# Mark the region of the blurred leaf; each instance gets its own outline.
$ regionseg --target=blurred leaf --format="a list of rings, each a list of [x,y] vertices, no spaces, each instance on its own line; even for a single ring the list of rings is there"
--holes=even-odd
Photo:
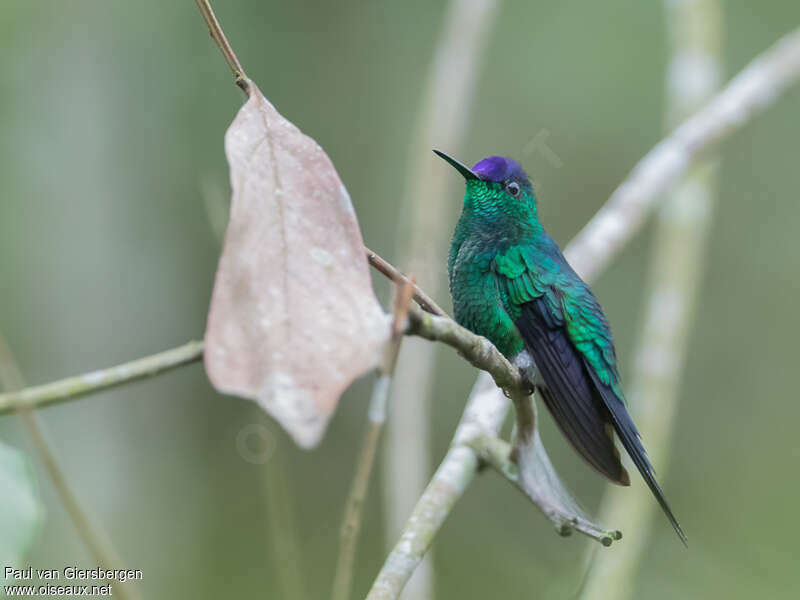
[[[318,144],[280,115],[253,84],[250,97],[225,135],[225,148],[231,171],[232,196],[230,217],[211,302],[206,333],[205,365],[210,380],[219,391],[257,400],[304,447],[317,444],[342,392],[357,377],[377,365],[382,344],[388,336],[388,324],[372,290],[361,233],[349,196],[330,160]]]
[[[32,471],[26,458],[22,453],[7,445],[0,443],[0,533],[0,569],[4,566],[19,566],[23,555],[32,541],[42,517],[43,510],[38,500]]]

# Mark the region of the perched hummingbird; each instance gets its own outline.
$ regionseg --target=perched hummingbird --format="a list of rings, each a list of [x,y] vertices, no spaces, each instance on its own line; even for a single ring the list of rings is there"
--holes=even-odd
[[[516,161],[495,155],[482,160],[471,169],[438,150],[433,151],[455,168],[467,181],[462,213],[454,232],[449,253],[448,272],[456,322],[490,341],[519,369],[540,394],[558,426],[577,452],[594,468],[614,483],[626,486],[631,484],[613,439],[617,435],[683,543],[687,540],[654,476],[654,471],[640,440],[640,436],[626,408],[610,328],[600,306],[589,286],[573,271],[558,246],[538,221],[536,200],[530,180]]]

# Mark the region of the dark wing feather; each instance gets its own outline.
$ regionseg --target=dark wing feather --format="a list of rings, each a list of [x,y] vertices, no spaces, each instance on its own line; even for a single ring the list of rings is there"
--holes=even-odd
[[[535,362],[544,384],[542,395],[546,405],[565,436],[585,460],[613,482],[628,485],[629,479],[614,443],[614,430],[682,541],[686,545],[686,537],[676,520],[659,486],[636,429],[624,404],[611,333],[600,306],[590,289],[571,268],[552,239],[544,233],[538,246],[512,246],[495,258],[494,267],[507,308]]]
[[[687,546],[687,538],[672,511],[661,488],[655,478],[655,473],[640,439],[640,435],[622,401],[610,387],[599,380],[592,369],[588,369],[592,377],[593,382],[610,414],[615,429],[623,445],[664,512],[671,524],[683,543]]]
[[[572,296],[562,298],[561,304],[569,337],[581,354],[585,368],[591,379],[600,401],[606,409],[617,435],[681,540],[686,545],[687,539],[670,508],[664,494],[656,480],[654,470],[647,456],[638,432],[624,403],[610,330],[602,310],[593,293],[576,275],[573,281]]]
[[[560,429],[576,450],[588,463],[613,482],[623,485],[629,485],[629,477],[621,462],[619,452],[615,446],[610,416],[598,394],[588,373],[583,358],[570,341],[563,325],[554,320],[543,297],[522,305],[516,324],[534,360],[546,387],[541,392],[546,405]]]

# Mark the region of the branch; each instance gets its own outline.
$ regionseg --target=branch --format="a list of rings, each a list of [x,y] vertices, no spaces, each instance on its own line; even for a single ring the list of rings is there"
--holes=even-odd
[[[528,399],[527,392],[518,370],[487,340],[461,327],[448,318],[435,316],[410,309],[408,334],[445,343],[456,349],[473,365],[485,371],[478,378],[457,428],[449,450],[419,500],[401,533],[399,540],[386,560],[368,595],[366,600],[388,600],[397,598],[431,545],[438,531],[455,503],[465,491],[477,472],[479,457],[469,444],[480,438],[488,439],[497,438],[510,401],[500,388],[513,397]],[[531,409],[521,407],[520,414],[527,415]],[[543,504],[542,508],[547,513],[548,505]]]
[[[199,361],[203,351],[203,342],[193,341],[182,346],[103,370],[95,371],[18,391],[0,394],[0,416],[21,408],[35,409],[66,401],[140,379],[152,377],[184,365]]]
[[[379,375],[374,385],[361,449],[354,478],[346,505],[340,537],[339,555],[333,585],[332,600],[349,600],[351,588],[354,558],[362,519],[362,510],[366,498],[378,442],[385,423],[391,387],[404,330],[407,326],[407,315],[415,286],[412,278],[397,288],[391,334],[386,344],[382,362],[379,368]]]
[[[474,431],[471,438],[465,433],[457,433],[453,443],[474,447],[478,440],[492,440],[492,448],[496,449],[500,443],[506,449],[502,462],[506,465],[514,465],[514,477],[509,477],[509,467],[504,466],[501,471],[534,502],[555,525],[563,536],[575,529],[606,545],[621,537],[619,532],[607,530],[593,523],[572,498],[556,474],[540,440],[536,427],[536,414],[532,396],[518,369],[510,364],[506,358],[486,339],[476,335],[447,318],[437,317],[414,309],[410,313],[409,333],[450,345],[474,366],[489,373],[495,383],[514,404],[516,420],[515,438],[513,448],[501,440],[493,440],[497,436]],[[488,458],[498,465],[498,454],[488,454]]]
[[[535,431],[535,417],[532,404],[529,399],[531,392],[518,370],[485,338],[474,334],[447,317],[440,317],[413,310],[409,312],[410,320],[409,333],[434,341],[440,341],[456,349],[470,364],[489,373],[495,382],[514,403],[516,420],[519,437],[515,448],[530,441]]]
[[[439,305],[414,283],[409,280],[406,276],[390,263],[368,248],[365,248],[367,259],[370,265],[382,274],[399,286],[410,283],[413,285],[413,298],[422,309],[433,314],[441,316],[446,316],[446,312],[438,306]]]
[[[141,379],[152,377],[201,360],[204,346],[203,341],[192,341],[179,347],[145,357],[107,369],[89,372],[42,385],[11,392],[0,394],[0,417],[24,406],[33,409],[43,408],[54,404],[74,400],[84,396]],[[366,254],[370,264],[392,281],[403,283],[412,283],[399,270],[372,251],[366,249]],[[413,284],[415,301],[426,310],[444,315],[444,311],[419,288]]]
[[[637,166],[604,206],[578,235],[566,250],[566,256],[584,278],[593,279],[643,224],[645,217],[656,203],[659,196],[689,164],[767,107],[800,76],[800,30],[795,30],[754,61],[706,108],[654,148]],[[481,431],[495,437],[508,404],[498,391],[489,389],[491,378],[482,375],[477,380],[451,447],[406,524],[402,534],[376,579],[367,600],[389,600],[397,598],[423,556],[450,510],[474,476],[478,461],[475,451],[462,445]],[[662,168],[667,175],[660,175]]]
[[[235,82],[249,97],[250,91],[250,86],[249,79],[246,75],[236,55],[228,41],[214,12],[208,0],[195,0],[201,14],[209,29],[210,35],[219,48],[232,72],[235,78]]]
[[[476,453],[482,461],[489,465],[535,503],[554,524],[561,535],[568,536],[576,530],[600,542],[605,546],[610,546],[614,540],[622,539],[621,531],[603,529],[583,516],[582,511],[574,509],[567,510],[562,509],[557,502],[543,500],[544,494],[553,494],[560,484],[557,478],[553,481],[543,473],[538,478],[537,490],[541,493],[531,493],[531,487],[527,484],[516,462],[511,460],[512,448],[506,441],[496,437],[481,435],[471,440],[468,444]],[[535,452],[540,453],[545,452],[537,432],[535,438],[537,447]],[[546,464],[553,473],[552,466],[544,453],[545,460],[540,460],[538,464]]]
[[[509,401],[496,386],[488,374],[482,373],[473,389],[455,434],[454,441],[414,509],[401,534],[367,596],[367,600],[388,600],[397,598],[432,543],[436,534],[454,505],[468,487],[477,472],[478,458],[474,451],[462,443],[479,435],[494,436],[498,434],[508,408]]]
[[[613,193],[606,203],[573,240],[565,253],[569,262],[584,279],[592,280],[641,227],[646,217],[658,201],[660,194],[679,181],[693,163],[774,103],[800,76],[800,27],[785,36],[769,49],[754,60],[727,85],[725,89],[703,108],[655,146],[634,168],[628,177]]]
[[[489,373],[498,387],[504,389],[509,396],[528,396],[529,392],[518,369],[511,364],[486,338],[476,335],[447,317],[440,317],[412,308],[409,312],[409,322],[408,333],[422,337],[429,340],[442,342],[456,349],[469,362],[474,366]]]

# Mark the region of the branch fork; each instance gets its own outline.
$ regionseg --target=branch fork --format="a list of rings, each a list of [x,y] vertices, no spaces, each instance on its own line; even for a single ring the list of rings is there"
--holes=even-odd
[[[562,484],[550,462],[537,431],[534,398],[520,371],[505,358],[488,339],[474,334],[449,318],[428,314],[415,307],[410,307],[408,333],[447,344],[456,349],[472,365],[487,372],[504,395],[514,404],[516,421],[513,445],[480,428],[471,429],[470,435],[455,436],[453,446],[469,447],[483,463],[492,467],[508,481],[522,491],[553,523],[560,535],[570,535],[574,529],[607,546],[622,537],[619,531],[606,529],[592,522]]]

